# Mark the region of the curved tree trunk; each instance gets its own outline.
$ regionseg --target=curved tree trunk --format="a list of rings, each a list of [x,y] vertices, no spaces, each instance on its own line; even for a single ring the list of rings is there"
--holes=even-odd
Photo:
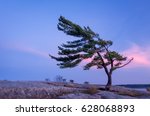
[[[105,87],[106,90],[110,90],[110,89],[112,85],[112,78],[111,74],[107,74],[108,78],[108,79],[107,83]]]

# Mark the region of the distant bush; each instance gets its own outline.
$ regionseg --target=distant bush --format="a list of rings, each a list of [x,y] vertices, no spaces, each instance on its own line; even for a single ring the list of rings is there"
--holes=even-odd
[[[55,81],[58,82],[63,82],[63,76],[59,75],[58,75],[55,77]]]
[[[89,84],[89,82],[87,81],[85,81],[84,84]]]
[[[86,91],[85,89],[84,93],[93,95],[94,94],[98,93],[99,92],[98,88],[95,87],[95,86],[91,86],[93,87],[89,87]]]
[[[48,78],[45,78],[46,83],[47,82],[48,82],[52,81]]]
[[[67,82],[67,80],[65,79],[63,79],[63,82]]]
[[[150,92],[150,87],[146,89],[148,90],[146,91]]]
[[[74,83],[74,80],[70,80],[70,83]]]
[[[58,75],[54,78],[55,83],[56,82],[61,82],[66,83],[67,81],[68,80],[62,77],[64,76]]]

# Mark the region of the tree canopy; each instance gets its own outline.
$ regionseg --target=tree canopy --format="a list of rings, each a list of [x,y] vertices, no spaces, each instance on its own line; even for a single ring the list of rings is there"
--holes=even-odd
[[[99,69],[104,68],[105,71],[109,79],[110,77],[111,79],[112,72],[117,69],[125,66],[130,63],[133,59],[133,58],[127,61],[127,57],[124,56],[115,51],[109,49],[111,45],[112,47],[113,43],[111,40],[105,40],[100,38],[99,34],[95,33],[89,26],[85,27],[82,27],[77,24],[74,23],[67,19],[62,16],[60,16],[58,26],[57,24],[58,30],[65,32],[64,33],[66,34],[80,39],[77,39],[72,41],[68,41],[65,43],[59,46],[58,47],[59,50],[58,53],[59,56],[57,57],[50,55],[51,58],[54,59],[60,63],[56,64],[61,68],[71,68],[76,67],[79,63],[80,65],[81,61],[85,60],[90,58],[92,60],[84,66],[84,70],[89,70],[91,67],[96,66],[98,70]]]

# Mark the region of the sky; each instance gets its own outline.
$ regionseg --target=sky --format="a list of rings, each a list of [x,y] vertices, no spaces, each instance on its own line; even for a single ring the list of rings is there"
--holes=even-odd
[[[107,77],[103,69],[99,70],[93,68],[93,69],[86,71],[83,70],[82,64],[77,67],[69,69],[61,69],[57,66],[57,62],[51,59],[47,54],[57,55],[59,45],[69,40],[74,40],[79,38],[74,38],[66,35],[62,32],[58,31],[57,27],[58,19],[61,15],[70,20],[82,26],[89,26],[104,39],[113,41],[113,46],[110,48],[117,51],[122,54],[135,59],[129,65],[123,68],[114,71],[113,75],[113,84],[150,84],[150,32],[149,34],[150,26],[150,0],[0,0],[0,80],[45,80],[45,78],[50,78],[50,80],[54,80],[57,75],[61,75],[68,80],[72,79],[76,82],[81,83],[88,81],[91,83],[101,84],[105,84],[107,81]]]

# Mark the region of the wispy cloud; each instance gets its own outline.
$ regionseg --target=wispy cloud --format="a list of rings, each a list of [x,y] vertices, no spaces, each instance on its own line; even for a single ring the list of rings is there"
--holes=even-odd
[[[150,47],[142,47],[136,44],[132,44],[132,46],[128,49],[122,52],[124,55],[130,58],[133,57],[134,59],[131,64],[130,63],[127,67],[133,68],[140,67],[150,67]]]
[[[21,43],[17,43],[15,44],[11,44],[3,45],[4,48],[18,51],[27,53],[38,56],[45,58],[49,58],[48,53],[37,49],[33,47],[25,45]]]
[[[129,58],[134,58],[134,59],[130,64],[125,67],[128,68],[134,68],[143,67],[150,68],[150,47],[143,47],[136,44],[132,44],[131,47],[121,52],[123,55],[128,57]],[[18,51],[27,53],[41,57],[45,58],[49,58],[48,53],[44,51],[40,50],[30,46],[25,45],[20,43],[15,43],[17,44],[13,44],[3,45],[4,48],[10,49]],[[82,65],[81,63],[81,67],[82,66],[91,61],[93,59],[91,58],[84,60]]]
[[[142,67],[150,68],[150,47],[142,47],[136,44],[132,44],[131,47],[121,52],[121,54],[122,54],[127,57],[128,57],[128,59],[134,58],[134,59],[130,64],[125,67],[128,68],[137,68],[141,67],[144,68]],[[83,61],[83,63],[84,65],[89,62],[92,61],[92,58],[89,58]]]

